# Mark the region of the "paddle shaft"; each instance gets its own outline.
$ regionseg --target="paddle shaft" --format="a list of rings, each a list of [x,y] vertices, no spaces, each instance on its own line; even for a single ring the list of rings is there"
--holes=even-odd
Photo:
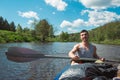
[[[39,54],[29,55],[30,54],[23,55],[19,54],[21,55],[10,54],[7,52],[6,54],[9,56],[23,58],[50,58],[63,59],[72,59],[66,56],[62,56],[48,55]],[[74,60],[75,62],[84,61],[93,62],[97,60],[98,59],[90,58],[80,58],[80,60]],[[105,62],[115,62],[120,63],[120,61],[112,60],[105,60]]]
[[[28,58],[50,58],[63,59],[71,59],[67,56],[53,55],[48,55],[42,54],[38,52],[31,49],[26,48],[14,47],[10,47],[8,50],[8,52],[6,52],[7,57],[8,56],[18,57],[21,58],[19,57]],[[78,61],[82,60],[85,61],[92,61],[92,62],[97,60],[98,59],[88,58],[80,58],[80,60],[75,60]],[[118,62],[119,64],[120,61],[112,60],[105,60],[105,62]]]

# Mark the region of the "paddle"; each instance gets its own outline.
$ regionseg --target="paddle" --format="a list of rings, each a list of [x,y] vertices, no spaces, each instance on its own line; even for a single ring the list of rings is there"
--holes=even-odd
[[[49,55],[43,54],[37,51],[31,49],[19,47],[11,47],[7,49],[9,50],[6,52],[6,54],[8,59],[10,60],[14,60],[15,58],[15,60],[20,62],[29,61],[41,58],[50,58],[63,59],[71,59],[67,56],[53,55]],[[88,58],[80,58],[81,61],[89,62],[93,62],[97,60],[98,59]],[[107,62],[120,62],[120,61],[112,60],[104,60]]]

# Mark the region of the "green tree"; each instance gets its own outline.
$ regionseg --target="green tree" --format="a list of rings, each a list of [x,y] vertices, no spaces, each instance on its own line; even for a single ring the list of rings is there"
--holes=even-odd
[[[3,30],[9,30],[9,24],[7,20],[5,19],[3,23]]]
[[[0,30],[2,30],[4,21],[3,17],[0,16]]]
[[[30,33],[30,29],[26,27],[26,28],[23,29],[24,34],[25,33],[29,33],[28,34]]]
[[[44,20],[41,20],[36,24],[35,29],[37,37],[43,42],[46,41],[50,34],[51,29],[50,31],[51,25],[49,25],[48,21],[46,19],[42,19]]]
[[[63,32],[62,30],[62,32],[59,37],[60,37],[60,40],[63,41],[68,41],[69,37],[69,34],[67,32]]]
[[[52,25],[50,25],[49,32],[49,37],[52,37],[50,38],[54,37],[54,34]]]
[[[15,29],[16,27],[14,23],[15,22],[11,22],[9,28],[9,30],[15,32],[17,30]]]
[[[22,33],[23,30],[20,24],[18,24],[16,31],[18,33]]]
[[[77,42],[80,41],[80,33],[72,33],[74,34],[70,34],[69,37],[69,41],[73,42]]]

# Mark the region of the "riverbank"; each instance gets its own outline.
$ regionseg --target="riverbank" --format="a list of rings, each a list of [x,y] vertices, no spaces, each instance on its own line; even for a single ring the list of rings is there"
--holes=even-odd
[[[101,44],[114,45],[120,45],[120,39],[115,39],[117,40],[108,40],[97,42],[96,41],[93,43]]]
[[[18,42],[39,42],[41,41],[34,38],[34,37],[29,34],[23,33],[20,34],[20,33],[8,31],[2,30],[0,30],[0,43],[9,43],[13,42],[11,43]],[[120,45],[120,39],[113,39],[115,40],[110,40],[98,41],[100,42],[92,40],[91,42],[99,44],[103,44],[112,45]],[[56,38],[52,38],[47,41],[50,42],[48,41],[52,42],[62,42],[60,40],[55,37]],[[68,42],[70,41],[66,41],[64,42]],[[72,42],[77,42],[75,41],[74,41]]]

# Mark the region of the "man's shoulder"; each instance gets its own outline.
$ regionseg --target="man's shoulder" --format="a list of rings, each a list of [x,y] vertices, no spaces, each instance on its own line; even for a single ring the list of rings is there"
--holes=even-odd
[[[90,43],[90,45],[96,48],[96,46],[94,44]]]
[[[79,47],[80,45],[80,43],[78,43],[73,46],[75,47]]]

